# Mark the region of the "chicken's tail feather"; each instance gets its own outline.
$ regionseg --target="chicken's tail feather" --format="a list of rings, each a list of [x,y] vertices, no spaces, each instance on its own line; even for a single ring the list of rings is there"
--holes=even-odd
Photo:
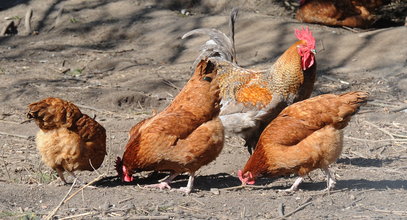
[[[234,38],[235,33],[234,28],[238,12],[238,8],[234,8],[231,13],[230,18],[229,24],[230,32],[229,36],[220,31],[216,29],[205,28],[195,29],[186,33],[181,37],[184,39],[192,35],[198,34],[207,35],[211,38],[203,44],[200,49],[200,53],[198,57],[194,63],[194,68],[198,62],[204,59],[212,57],[220,57],[228,61],[236,63],[236,56]]]
[[[358,112],[360,106],[367,102],[368,97],[369,93],[361,91],[353,91],[355,92],[350,92],[340,95],[340,98],[343,103],[345,103],[345,107],[344,105],[343,108],[338,108],[340,109],[339,114],[342,117],[346,117],[346,115],[353,115]]]
[[[367,102],[368,101],[367,99],[369,94],[367,92],[357,91],[353,91],[355,92],[350,92],[339,95],[337,98],[338,101],[336,106],[334,105],[335,109],[337,109],[337,112],[332,119],[337,128],[342,129],[347,126],[348,123],[351,117],[356,114],[359,110],[360,106]]]
[[[358,107],[363,104],[367,102],[367,97],[368,99],[369,93],[367,92],[359,91],[356,91],[347,93],[341,95],[341,99],[346,102],[352,105],[354,105]]]

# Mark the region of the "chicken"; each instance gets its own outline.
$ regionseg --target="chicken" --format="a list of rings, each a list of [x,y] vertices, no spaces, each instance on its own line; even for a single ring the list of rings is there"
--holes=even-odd
[[[185,34],[183,38],[187,37],[194,34],[208,34],[211,38],[202,47],[199,59],[205,56],[215,63],[218,70],[222,100],[221,102],[222,106],[220,116],[226,131],[232,134],[235,134],[243,138],[250,154],[255,146],[262,131],[272,119],[276,117],[281,110],[292,103],[306,99],[311,95],[316,77],[315,40],[310,30],[307,28],[299,30],[295,30],[295,34],[299,41],[290,46],[276,61],[269,69],[260,71],[256,70],[248,69],[238,66],[230,56],[235,56],[234,51],[234,43],[233,34],[230,38],[218,30],[212,29],[199,29],[193,30]],[[235,33],[232,29],[231,33]]]
[[[362,103],[366,102],[368,94],[364,92],[351,92],[339,95],[330,94],[322,95],[299,102],[289,106],[282,111],[265,129],[262,133],[256,148],[244,167],[243,171],[239,170],[238,175],[243,185],[248,184],[254,184],[256,178],[262,175],[269,176],[276,176],[292,174],[297,174],[299,177],[288,191],[294,191],[298,189],[298,185],[303,181],[304,176],[315,169],[320,168],[324,171],[327,176],[327,190],[332,189],[336,183],[328,168],[330,164],[334,163],[340,155],[343,147],[343,134],[342,129],[346,127],[353,114],[355,114]]]
[[[130,137],[125,149],[122,159],[118,158],[116,162],[116,169],[123,182],[129,182],[133,181],[132,172],[145,171],[170,171],[170,176],[160,183],[146,186],[147,187],[156,187],[162,189],[166,188],[171,189],[170,184],[175,177],[182,173],[187,172],[189,176],[187,187],[179,189],[188,194],[193,188],[194,175],[198,169],[214,160],[220,153],[223,147],[224,141],[224,128],[218,116],[220,109],[220,104],[219,89],[216,70],[210,61],[202,60],[197,66],[195,72],[192,77],[170,105],[161,112],[150,118],[144,120],[135,125],[130,131]]]
[[[38,102],[33,103],[28,106],[29,110],[26,117],[34,120],[40,129],[36,136],[36,141],[37,147],[42,157],[42,161],[48,166],[57,171],[58,175],[63,182],[67,184],[63,174],[64,170],[76,178],[74,171],[79,170],[87,170],[92,171],[100,167],[106,154],[106,132],[104,127],[86,114],[82,114],[78,107],[72,103],[58,98],[54,98],[50,97]]]
[[[332,26],[346,26],[351,27],[366,28],[375,22],[377,18],[374,14],[374,10],[383,4],[383,0],[300,0],[300,7],[296,14],[296,18],[302,22],[322,24]]]

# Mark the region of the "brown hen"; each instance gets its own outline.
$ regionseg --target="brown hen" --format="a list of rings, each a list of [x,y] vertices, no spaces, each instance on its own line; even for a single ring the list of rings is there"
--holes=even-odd
[[[85,114],[82,114],[78,107],[72,103],[58,98],[48,98],[29,105],[28,118],[33,119],[40,129],[36,136],[37,147],[42,157],[43,162],[48,166],[57,171],[59,177],[65,184],[67,183],[62,172],[66,171],[76,178],[73,172],[77,170],[85,170],[92,171],[100,167],[106,154],[106,132],[103,126]]]
[[[118,158],[116,167],[119,175],[123,181],[130,182],[133,180],[132,173],[140,171],[171,171],[170,176],[160,183],[147,186],[147,187],[170,188],[169,184],[177,176],[182,173],[187,172],[190,177],[186,188],[180,188],[183,192],[190,193],[193,187],[194,175],[198,169],[214,160],[220,153],[223,147],[224,139],[224,130],[221,121],[218,116],[220,109],[220,101],[217,74],[213,64],[209,61],[202,60],[197,66],[194,74],[182,90],[168,107],[156,115],[140,122],[131,129],[130,134],[130,138],[126,146],[122,159]]]
[[[336,95],[330,94],[322,95],[296,103],[287,107],[266,127],[261,136],[254,152],[247,162],[243,170],[238,173],[239,177],[243,184],[253,184],[256,178],[263,175],[270,176],[278,176],[283,175],[296,174],[300,176],[289,190],[290,191],[297,190],[298,186],[302,181],[304,176],[315,169],[320,168],[327,174],[327,189],[332,189],[335,184],[335,179],[330,173],[328,168],[330,164],[334,163],[341,153],[343,145],[343,136],[342,129],[346,127],[352,115],[356,113],[360,105],[366,101],[368,93],[362,92],[350,92],[340,95]]]

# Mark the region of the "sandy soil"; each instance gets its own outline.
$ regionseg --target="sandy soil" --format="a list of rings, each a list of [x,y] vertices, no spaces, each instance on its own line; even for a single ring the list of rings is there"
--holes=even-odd
[[[281,218],[282,213],[292,219],[406,218],[407,197],[407,110],[397,108],[407,105],[407,28],[403,26],[363,31],[300,23],[293,19],[293,11],[271,1],[203,1],[195,6],[185,1],[174,1],[170,4],[151,0],[138,1],[124,0],[74,0],[68,1],[28,0],[2,2],[0,17],[23,18],[29,7],[33,9],[32,28],[38,34],[26,35],[23,22],[18,27],[18,35],[0,38],[0,148],[0,218],[22,219],[43,219],[55,209],[60,208],[53,214],[55,218],[148,219],[186,218],[207,219],[260,219]],[[240,139],[229,137],[223,151],[217,160],[200,170],[196,182],[196,191],[188,196],[175,192],[141,189],[138,184],[154,183],[165,174],[142,175],[133,184],[123,184],[115,177],[114,158],[122,154],[128,131],[134,124],[168,105],[189,78],[192,64],[205,37],[180,40],[183,34],[195,28],[209,27],[227,31],[227,16],[233,6],[241,7],[236,29],[238,63],[246,67],[263,68],[268,66],[295,41],[293,29],[308,25],[317,40],[318,79],[313,95],[360,90],[370,91],[371,99],[352,120],[346,129],[344,151],[337,163],[332,166],[338,180],[336,189],[329,194],[323,191],[326,185],[322,172],[316,169],[300,187],[301,191],[289,195],[276,190],[288,188],[296,177],[271,179],[267,178],[258,181],[259,188],[229,189],[240,184],[235,172],[242,167],[249,156]],[[93,116],[108,130],[108,157],[98,172],[82,172],[77,174],[88,183],[103,174],[107,176],[94,183],[95,188],[73,188],[71,193],[79,192],[58,207],[71,186],[56,186],[48,184],[56,178],[55,173],[41,163],[33,138],[38,129],[34,123],[23,124],[27,104],[50,96],[54,96],[69,100],[80,106],[83,112]],[[188,176],[181,176],[173,186],[180,187],[186,184]],[[56,16],[62,5],[64,9],[61,16]],[[189,15],[180,13],[181,9],[187,9]],[[0,25],[4,25],[7,20],[1,20]]]

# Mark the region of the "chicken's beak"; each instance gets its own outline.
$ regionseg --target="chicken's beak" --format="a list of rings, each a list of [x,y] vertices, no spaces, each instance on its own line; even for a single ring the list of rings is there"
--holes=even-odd
[[[34,117],[31,112],[28,112],[26,116],[29,120],[30,119],[34,118]]]

